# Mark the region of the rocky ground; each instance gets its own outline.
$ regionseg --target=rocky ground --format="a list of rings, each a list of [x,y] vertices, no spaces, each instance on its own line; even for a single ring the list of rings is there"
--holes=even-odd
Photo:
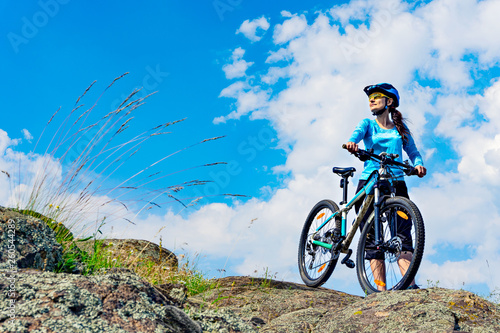
[[[168,298],[143,281],[133,273],[119,271],[104,275],[92,276],[46,272],[35,270],[21,270],[14,274],[16,281],[16,297],[8,299],[4,297],[0,299],[1,309],[8,309],[10,300],[15,299],[15,316],[13,320],[6,312],[0,315],[0,331],[5,332],[190,332],[201,332],[200,325],[189,318],[184,311]],[[1,272],[2,281],[6,280],[6,274]],[[5,285],[0,283],[0,289],[5,289]]]
[[[469,292],[439,288],[389,292],[374,294],[364,298],[322,288],[314,289],[299,284],[241,277],[230,277],[221,280],[220,287],[188,299],[186,304],[203,309],[204,307],[230,310],[245,321],[251,323],[256,331],[263,332],[454,332],[500,332],[500,307]]]
[[[365,298],[323,288],[310,288],[300,284],[248,277],[229,277],[217,280],[214,289],[187,298],[185,286],[168,284],[153,286],[129,270],[115,269],[101,275],[88,276],[51,272],[62,251],[43,222],[0,207],[0,249],[4,251],[0,257],[0,332],[369,332],[500,332],[500,306],[467,291],[438,288],[378,293]],[[16,242],[12,243],[12,227],[16,230]]]
[[[380,293],[364,298],[322,288],[314,289],[298,284],[245,277],[230,277],[219,280],[219,285],[214,289],[192,297],[186,297],[185,287],[178,285],[151,286],[128,270],[117,270],[104,275],[86,277],[74,274],[58,274],[32,269],[24,269],[16,272],[17,286],[15,301],[15,318],[11,319],[7,310],[0,315],[0,331],[5,332],[500,332],[500,307],[469,292],[438,288]],[[12,298],[6,297],[8,284],[0,283],[0,308],[8,309]],[[8,281],[9,275],[1,271],[1,281]]]

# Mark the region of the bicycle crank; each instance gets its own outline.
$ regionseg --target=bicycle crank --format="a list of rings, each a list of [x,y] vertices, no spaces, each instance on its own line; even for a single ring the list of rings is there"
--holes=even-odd
[[[348,252],[344,258],[341,262],[341,263],[346,265],[347,267],[351,269],[355,267],[355,263],[350,258],[350,257],[352,253],[352,249],[349,249]]]

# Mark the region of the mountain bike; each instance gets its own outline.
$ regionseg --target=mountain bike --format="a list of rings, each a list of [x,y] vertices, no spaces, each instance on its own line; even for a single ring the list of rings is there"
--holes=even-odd
[[[356,169],[352,167],[334,167],[332,171],[341,177],[340,186],[343,190],[343,199],[340,203],[340,207],[332,200],[322,200],[313,207],[306,220],[300,238],[298,256],[298,262],[301,278],[307,286],[318,287],[325,283],[331,275],[341,254],[347,254],[340,262],[350,268],[357,266],[357,274],[360,285],[366,294],[387,290],[402,290],[414,285],[414,279],[422,259],[425,239],[424,223],[420,212],[416,205],[407,198],[395,196],[394,182],[396,178],[390,169],[399,167],[407,176],[417,174],[416,170],[406,161],[402,163],[396,160],[397,154],[374,154],[372,150],[358,150],[354,155],[362,161],[370,159],[379,162],[380,168],[372,172],[364,187],[348,202],[348,179],[353,176]],[[363,203],[349,231],[347,231],[347,214],[359,200]],[[358,242],[356,264],[350,258],[352,251],[350,245],[362,222],[364,222]]]

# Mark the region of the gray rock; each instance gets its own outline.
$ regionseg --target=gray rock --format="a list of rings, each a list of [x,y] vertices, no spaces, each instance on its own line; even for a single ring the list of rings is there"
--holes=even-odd
[[[0,332],[109,332],[201,332],[200,325],[187,316],[184,311],[176,306],[153,287],[132,273],[121,272],[97,276],[84,276],[71,274],[44,272],[33,270],[21,270],[12,275],[4,271],[0,273],[0,308],[13,310],[9,312],[2,311],[0,315]],[[13,293],[10,285],[3,281],[15,280],[15,290]]]
[[[192,308],[202,309],[206,314],[210,310],[231,311],[253,327],[246,331],[291,333],[310,332],[450,332],[456,331],[475,332],[500,332],[500,306],[467,291],[438,288],[377,293],[364,298],[324,288],[311,288],[293,283],[246,277],[229,277],[213,281],[217,288],[188,298],[186,304]]]
[[[174,253],[156,244],[146,240],[128,239],[105,239],[97,241],[101,244],[101,249],[107,252],[110,257],[119,257],[123,263],[127,263],[131,262],[135,265],[147,264],[152,263],[163,266],[167,269],[171,269],[176,270],[178,267],[178,259]],[[75,244],[81,249],[91,254],[94,250],[94,239],[82,242],[78,241]]]
[[[47,271],[54,271],[58,262],[62,259],[62,247],[56,240],[55,235],[52,229],[48,227],[46,223],[39,219],[29,216],[23,215],[10,209],[0,207],[0,269],[31,268],[39,269]]]

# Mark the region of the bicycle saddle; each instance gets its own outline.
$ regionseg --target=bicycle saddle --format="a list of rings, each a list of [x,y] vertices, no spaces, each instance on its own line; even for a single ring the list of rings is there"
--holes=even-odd
[[[353,167],[333,167],[332,172],[333,170],[333,173],[337,174],[342,177],[346,177],[353,176],[353,173],[357,170]]]

